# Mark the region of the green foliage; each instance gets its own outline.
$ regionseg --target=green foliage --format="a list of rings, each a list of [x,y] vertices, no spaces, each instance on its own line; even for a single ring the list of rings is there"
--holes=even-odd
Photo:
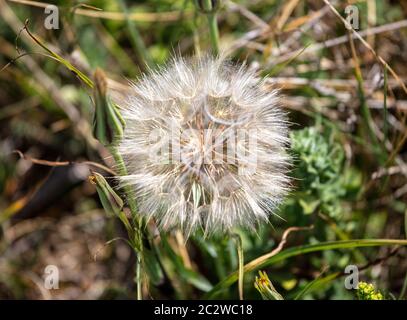
[[[294,160],[294,164],[293,177],[297,180],[298,184],[296,189],[297,193],[295,197],[302,209],[304,214],[310,214],[314,212],[318,209],[325,213],[331,217],[336,218],[340,216],[342,210],[341,201],[351,192],[358,189],[361,182],[357,175],[344,165],[345,156],[344,151],[339,142],[335,141],[334,133],[331,131],[327,133],[321,132],[315,127],[309,127],[304,129],[291,132],[291,149]]]

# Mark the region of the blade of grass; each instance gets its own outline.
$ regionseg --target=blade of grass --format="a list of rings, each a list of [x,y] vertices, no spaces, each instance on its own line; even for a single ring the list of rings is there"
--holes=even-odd
[[[398,300],[400,300],[404,299],[406,294],[407,288],[407,273],[406,273],[402,289],[399,296]]]
[[[405,236],[407,239],[407,209],[405,212],[404,222],[404,226]]]
[[[334,280],[340,276],[343,274],[339,272],[338,272],[322,277],[323,273],[323,272],[317,276],[314,280],[310,282],[295,296],[294,300],[299,300],[303,298],[306,294],[311,292],[317,290],[326,284]]]
[[[244,267],[244,271],[245,273],[265,267],[292,257],[308,253],[340,249],[350,249],[362,247],[388,246],[393,245],[400,245],[407,246],[407,240],[395,239],[359,239],[355,240],[333,241],[294,247],[282,251],[273,256],[266,254],[247,263]],[[227,288],[238,280],[238,272],[236,271],[220,282],[209,292],[203,297],[207,299],[213,298],[220,291]]]
[[[217,8],[214,8],[211,0],[203,0],[202,3],[203,10],[204,10],[207,16],[209,31],[209,33],[211,41],[213,53],[218,56],[220,47],[219,42],[219,34],[217,22]]]
[[[129,12],[127,6],[123,0],[119,0],[119,4],[125,16],[126,24],[130,36],[130,40],[133,47],[142,60],[145,65],[150,68],[153,68],[154,64],[152,59],[150,55],[136,26],[134,22],[129,17]]]
[[[98,35],[105,47],[108,49],[112,56],[114,56],[117,63],[123,71],[128,75],[133,78],[140,74],[140,71],[131,59],[127,52],[121,47],[115,38],[110,32],[99,20],[94,20],[93,24]]]
[[[388,113],[387,102],[388,82],[388,72],[386,68],[385,67],[383,72],[384,80],[384,86],[383,91],[384,89],[383,95],[384,93],[383,106],[383,129],[384,141],[386,141],[388,137]]]
[[[358,86],[358,96],[360,101],[362,117],[364,121],[365,126],[367,129],[370,138],[373,144],[375,153],[378,157],[382,164],[384,163],[385,159],[383,155],[380,151],[387,151],[380,147],[379,141],[374,131],[373,126],[373,119],[369,108],[366,101],[366,97],[364,89],[364,82],[362,74],[360,67],[359,59],[357,55],[355,46],[354,41],[350,32],[349,33],[349,40],[353,59],[354,63],[354,71]]]
[[[93,81],[78,69],[75,67],[68,61],[50,49],[37,37],[33,34],[32,34],[28,28],[28,26],[29,20],[27,19],[24,24],[24,29],[27,33],[39,46],[45,50],[53,57],[59,62],[81,79],[81,80],[91,88],[93,88]]]
[[[300,51],[291,57],[287,60],[281,63],[274,66],[265,76],[270,77],[272,77],[279,73],[282,69],[283,70],[301,55],[310,45],[309,43],[308,45],[304,46]]]
[[[357,31],[353,29],[351,25],[344,19],[331,3],[327,0],[323,0],[325,4],[329,6],[332,11],[342,22],[347,29],[351,31],[354,36],[369,50],[375,57],[391,74],[397,81],[400,85],[405,93],[407,93],[407,88],[403,81],[388,63],[379,55],[376,52],[363,38]]]
[[[211,283],[201,274],[193,270],[186,267],[183,262],[182,258],[174,251],[166,237],[161,237],[161,248],[160,257],[163,258],[164,252],[167,257],[167,264],[171,264],[171,267],[173,275],[172,276],[177,278],[177,281],[183,280],[192,285],[198,289],[206,292],[210,291],[213,287]],[[181,287],[176,288],[181,290]]]

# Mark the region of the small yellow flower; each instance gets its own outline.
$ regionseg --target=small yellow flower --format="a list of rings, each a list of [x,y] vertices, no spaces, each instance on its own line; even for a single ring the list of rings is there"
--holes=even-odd
[[[374,286],[365,282],[360,282],[358,285],[357,292],[357,296],[359,300],[384,300],[384,298],[380,291],[376,291]]]

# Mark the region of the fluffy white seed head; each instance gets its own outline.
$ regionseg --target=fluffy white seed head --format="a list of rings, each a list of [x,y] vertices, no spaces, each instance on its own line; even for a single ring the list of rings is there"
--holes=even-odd
[[[127,163],[128,175],[121,177],[122,183],[133,186],[137,199],[140,213],[155,220],[161,229],[181,228],[188,234],[198,228],[204,229],[206,233],[229,230],[237,226],[254,229],[259,222],[266,221],[282,200],[288,189],[287,165],[289,160],[285,150],[288,140],[288,130],[285,114],[280,108],[277,92],[266,88],[264,82],[245,66],[239,66],[216,58],[207,57],[187,60],[176,58],[165,67],[144,77],[132,86],[132,93],[123,104],[123,116],[126,122],[123,140],[119,143],[119,151]]]

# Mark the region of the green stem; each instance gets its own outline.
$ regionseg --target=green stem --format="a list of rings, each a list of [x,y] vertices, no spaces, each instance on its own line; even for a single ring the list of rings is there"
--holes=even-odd
[[[134,192],[130,186],[124,186],[124,191],[126,198],[128,204],[132,215],[133,222],[135,226],[136,231],[135,235],[135,239],[131,239],[131,243],[136,243],[134,248],[136,255],[136,274],[137,296],[137,300],[142,300],[142,281],[141,277],[142,271],[142,255],[143,251],[142,234],[142,218],[137,216],[137,207]],[[126,166],[122,157],[115,147],[111,147],[110,150],[118,169],[120,175],[125,176],[128,174]]]
[[[238,278],[239,298],[241,300],[243,300],[244,282],[244,260],[243,249],[242,240],[239,234],[234,234],[233,237],[236,242],[238,257],[238,266],[239,264],[238,273]]]
[[[141,256],[140,252],[137,253],[136,271],[136,276],[137,294],[137,300],[142,300],[142,265]]]
[[[219,53],[219,34],[218,30],[216,14],[214,13],[212,14],[208,14],[207,19],[208,17],[209,28],[210,32],[210,36],[213,50],[215,55],[218,55]]]
[[[215,55],[218,55],[220,46],[219,43],[219,34],[217,22],[217,17],[216,10],[212,7],[212,3],[211,0],[203,0],[203,5],[205,11],[206,11],[208,21],[210,38],[211,40],[212,48]]]

